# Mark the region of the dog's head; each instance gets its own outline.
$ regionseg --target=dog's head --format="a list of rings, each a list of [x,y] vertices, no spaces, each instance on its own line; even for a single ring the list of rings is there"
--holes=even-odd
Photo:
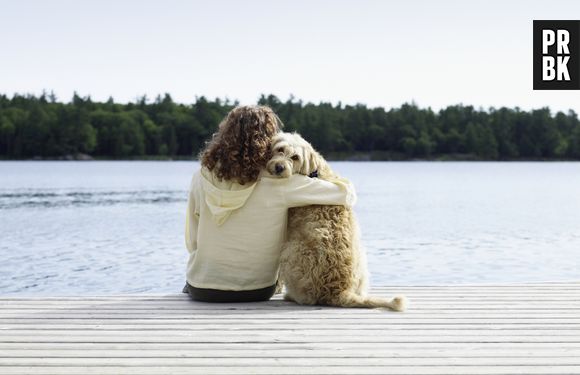
[[[316,172],[320,173],[320,169],[326,164],[324,160],[305,139],[296,133],[281,133],[276,134],[272,141],[272,157],[268,162],[266,167],[268,172],[272,175],[284,178],[291,176],[293,174],[300,174],[310,176]]]

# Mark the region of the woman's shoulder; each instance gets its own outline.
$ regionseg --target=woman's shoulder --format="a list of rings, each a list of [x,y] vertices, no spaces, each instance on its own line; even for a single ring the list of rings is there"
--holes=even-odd
[[[196,187],[201,184],[202,172],[202,168],[198,168],[198,169],[194,171],[190,180],[190,184],[189,186],[190,190],[194,189]]]

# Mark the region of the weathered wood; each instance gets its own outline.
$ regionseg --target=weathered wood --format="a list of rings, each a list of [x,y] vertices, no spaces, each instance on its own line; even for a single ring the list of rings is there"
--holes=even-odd
[[[171,357],[168,361],[167,357],[158,358],[139,355],[135,357],[115,358],[104,357],[100,358],[75,357],[61,358],[4,358],[3,361],[6,366],[76,366],[97,367],[105,365],[110,366],[121,366],[129,364],[141,366],[160,366],[183,367],[216,366],[216,357],[195,358]],[[347,358],[343,357],[321,358],[303,357],[293,358],[263,357],[230,357],[220,358],[219,366],[230,367],[237,366],[241,367],[264,366],[282,366],[287,367],[298,366],[302,367],[323,366],[400,366],[411,365],[409,358],[387,357],[378,358],[368,357]],[[475,357],[459,358],[455,357],[435,358],[413,358],[412,365],[416,367],[421,366],[517,366],[525,365],[538,366],[552,366],[556,360],[560,366],[565,365],[580,366],[580,358],[574,357],[544,357],[534,356],[530,358],[523,357],[503,357],[499,356],[490,358]]]
[[[26,336],[43,337],[59,336],[61,338],[66,336],[75,337],[124,337],[130,334],[132,338],[141,337],[153,338],[158,336],[166,338],[169,334],[172,338],[183,337],[192,337],[197,339],[220,336],[233,337],[247,337],[248,335],[264,337],[277,337],[281,335],[273,329],[247,329],[243,330],[235,329],[224,332],[224,328],[211,330],[200,328],[193,328],[178,330],[156,330],[142,329],[129,331],[116,328],[104,328],[96,330],[72,330],[52,329],[38,330],[34,329],[18,330],[13,333],[15,337],[25,338]],[[512,337],[523,336],[541,336],[547,338],[570,336],[580,341],[580,333],[578,329],[570,330],[563,329],[555,330],[551,329],[545,330],[523,329],[457,329],[453,330],[443,329],[419,330],[389,330],[389,338],[400,336],[408,337],[419,336],[434,336],[438,337],[453,336],[469,337],[474,336]],[[358,337],[377,336],[376,330],[360,329],[336,330],[305,329],[298,327],[292,329],[286,329],[284,334],[288,337],[294,336],[309,337],[333,337],[338,336],[342,337],[353,336]],[[4,335],[3,339],[10,340],[11,336]]]
[[[552,335],[547,337],[526,335],[498,336],[494,335],[450,336],[425,335],[415,336],[381,336],[379,332],[376,336],[350,336],[338,334],[334,336],[308,336],[299,334],[289,335],[282,337],[278,334],[263,334],[257,333],[239,336],[225,334],[219,335],[184,335],[174,336],[162,335],[158,336],[144,335],[136,335],[132,333],[123,335],[96,335],[83,336],[63,335],[58,337],[42,335],[20,336],[7,336],[2,339],[6,343],[31,342],[68,342],[72,343],[93,342],[122,343],[140,343],[144,342],[155,343],[185,343],[189,342],[212,343],[268,343],[273,341],[291,343],[317,343],[334,342],[338,340],[342,342],[391,343],[419,343],[423,342],[440,343],[446,342],[467,343],[495,343],[500,342],[511,343],[524,342],[547,343],[580,343],[580,336],[556,336]]]
[[[13,358],[151,358],[291,358],[409,358],[417,359],[422,358],[516,358],[520,359],[532,356],[538,358],[573,358],[578,361],[578,350],[574,348],[537,348],[520,349],[512,347],[502,349],[477,347],[477,348],[456,347],[444,348],[440,347],[427,348],[407,347],[384,350],[369,350],[369,348],[329,349],[325,348],[311,349],[244,349],[242,345],[236,348],[222,349],[212,347],[198,348],[196,350],[179,348],[167,349],[103,349],[79,350],[79,348],[61,349],[48,348],[44,349],[2,349],[0,357]]]
[[[46,323],[22,323],[0,324],[0,329],[8,329],[16,331],[27,330],[45,331],[50,330],[92,331],[111,330],[136,331],[179,331],[202,330],[210,331],[221,330],[242,331],[253,330],[334,330],[338,331],[387,329],[391,331],[401,331],[466,330],[516,330],[553,331],[562,330],[574,332],[580,330],[580,323],[565,323],[517,324],[513,323],[501,324],[476,323],[464,324],[447,323],[441,324],[404,323],[400,324],[386,322],[379,324],[368,323],[362,326],[359,321],[352,321],[344,320],[337,323],[335,320],[307,323],[302,323],[298,326],[293,322],[286,323],[273,321],[269,323],[249,321],[223,323],[219,322],[205,323],[194,321],[188,324],[177,322],[173,324],[125,324],[121,323],[109,324],[107,322],[99,324],[75,323]]]
[[[245,374],[268,375],[341,375],[345,374],[384,375],[463,375],[467,374],[478,375],[556,375],[569,374],[574,375],[578,373],[578,366],[561,365],[529,366],[522,365],[508,366],[452,366],[358,366],[300,366],[298,362],[291,366],[260,366],[257,360],[255,366],[249,366],[245,367],[237,366],[228,367],[219,365],[216,359],[216,365],[211,367],[205,366],[196,367],[188,366],[178,367],[167,364],[158,367],[150,366],[107,366],[105,362],[102,366],[89,367],[83,366],[50,367],[44,366],[6,366],[2,368],[2,375],[71,375],[86,374],[117,375],[121,374],[150,375],[188,375],[195,374],[218,375],[236,375]]]
[[[108,325],[113,324],[133,324],[146,325],[163,323],[168,324],[184,324],[188,325],[199,324],[220,324],[232,327],[225,329],[234,329],[239,323],[250,324],[268,324],[274,322],[284,322],[292,325],[297,319],[292,317],[275,319],[249,316],[245,319],[235,319],[199,317],[190,316],[186,318],[177,318],[167,317],[163,319],[157,318],[99,318],[43,318],[39,317],[31,319],[27,318],[23,319],[15,318],[0,319],[0,324],[25,323],[48,323],[52,324],[71,323],[91,323]],[[456,325],[467,324],[490,324],[494,325],[503,324],[518,324],[522,325],[533,324],[579,324],[580,320],[576,319],[532,318],[525,319],[516,316],[511,318],[495,319],[484,319],[476,317],[462,318],[442,318],[430,316],[425,318],[405,319],[389,319],[388,324],[410,324],[417,325],[440,324],[452,324]],[[300,318],[300,322],[315,324],[320,321],[337,324],[361,324],[361,318],[351,317],[326,317],[322,319],[314,316]],[[383,324],[388,323],[383,316],[375,318],[364,318],[364,324]]]
[[[309,313],[281,311],[270,311],[261,313],[239,310],[235,310],[224,312],[201,312],[197,311],[178,313],[153,312],[143,313],[127,311],[120,313],[113,313],[94,311],[80,312],[48,313],[40,312],[36,314],[15,313],[11,314],[0,314],[0,323],[6,320],[29,319],[43,320],[60,319],[83,319],[87,320],[102,319],[157,319],[161,318],[169,320],[215,320],[218,316],[224,320],[245,320],[266,319],[289,320],[313,318],[318,319],[332,319],[339,320],[356,318],[361,319],[384,318],[380,315],[388,315],[390,320],[397,321],[430,320],[436,321],[445,320],[486,319],[490,321],[507,319],[526,320],[548,319],[556,321],[561,320],[572,322],[580,322],[580,311],[540,311],[534,312],[530,310],[526,311],[508,311],[504,313],[500,311],[465,311],[457,310],[454,315],[452,310],[405,313],[409,315],[394,317],[389,311],[381,314],[370,314],[362,309],[359,314],[352,314],[344,312],[331,312]]]
[[[326,350],[365,350],[370,353],[380,351],[393,352],[399,350],[425,349],[430,350],[472,350],[476,351],[485,350],[496,350],[504,352],[514,349],[547,350],[576,350],[580,349],[580,343],[568,343],[564,346],[560,343],[532,343],[528,342],[510,343],[434,343],[430,342],[422,343],[369,343],[363,342],[353,343],[336,341],[324,343],[287,343],[283,342],[259,343],[197,343],[193,342],[181,343],[98,343],[94,342],[80,343],[65,343],[61,342],[43,343],[0,343],[0,349],[13,349],[18,348],[30,350],[45,349],[80,350],[162,350],[178,350],[205,351],[226,350],[230,351],[243,350],[307,350],[311,351]]]
[[[0,297],[0,373],[6,374],[281,374],[580,374],[580,282],[566,282],[504,285],[378,287],[372,293],[384,296],[405,293],[411,300],[409,313],[395,313],[383,310],[347,309],[313,306],[299,306],[284,301],[278,296],[268,303],[236,304],[212,304],[191,302],[184,294],[72,297]]]

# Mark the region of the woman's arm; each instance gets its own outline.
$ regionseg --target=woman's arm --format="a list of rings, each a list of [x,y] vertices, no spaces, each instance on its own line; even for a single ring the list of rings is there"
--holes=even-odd
[[[187,249],[190,254],[197,250],[197,236],[199,221],[199,206],[197,190],[195,189],[199,189],[198,178],[196,181],[195,175],[191,182],[188,198],[186,217],[185,240]]]
[[[342,205],[352,207],[356,201],[356,195],[354,187],[347,179],[341,178],[336,178],[330,181],[322,180],[301,175],[293,175],[288,178],[286,186],[286,200],[288,207],[297,207],[315,204],[326,205]]]

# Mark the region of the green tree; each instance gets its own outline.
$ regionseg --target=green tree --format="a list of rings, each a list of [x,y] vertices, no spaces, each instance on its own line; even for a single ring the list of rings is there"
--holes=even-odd
[[[284,102],[274,95],[261,95],[258,103],[271,106],[286,126],[285,131],[298,131],[321,152],[384,152],[385,155],[410,158],[419,157],[431,158],[449,154],[471,154],[483,160],[511,159],[562,158],[580,160],[580,122],[575,111],[551,113],[548,108],[526,111],[517,108],[477,109],[472,106],[452,105],[435,112],[428,108],[420,108],[414,103],[406,103],[397,108],[370,108],[363,104],[349,105],[326,103],[305,103],[292,96]],[[90,98],[75,93],[69,102],[59,102],[53,93],[43,92],[39,97],[18,95],[10,97],[0,94],[0,158],[55,157],[82,152],[99,157],[128,158],[159,155],[185,157],[197,155],[226,114],[237,102],[199,97],[190,105],[176,103],[169,94],[164,94],[151,101],[144,96],[137,98],[134,103],[118,104],[111,98],[104,102],[95,102]]]

